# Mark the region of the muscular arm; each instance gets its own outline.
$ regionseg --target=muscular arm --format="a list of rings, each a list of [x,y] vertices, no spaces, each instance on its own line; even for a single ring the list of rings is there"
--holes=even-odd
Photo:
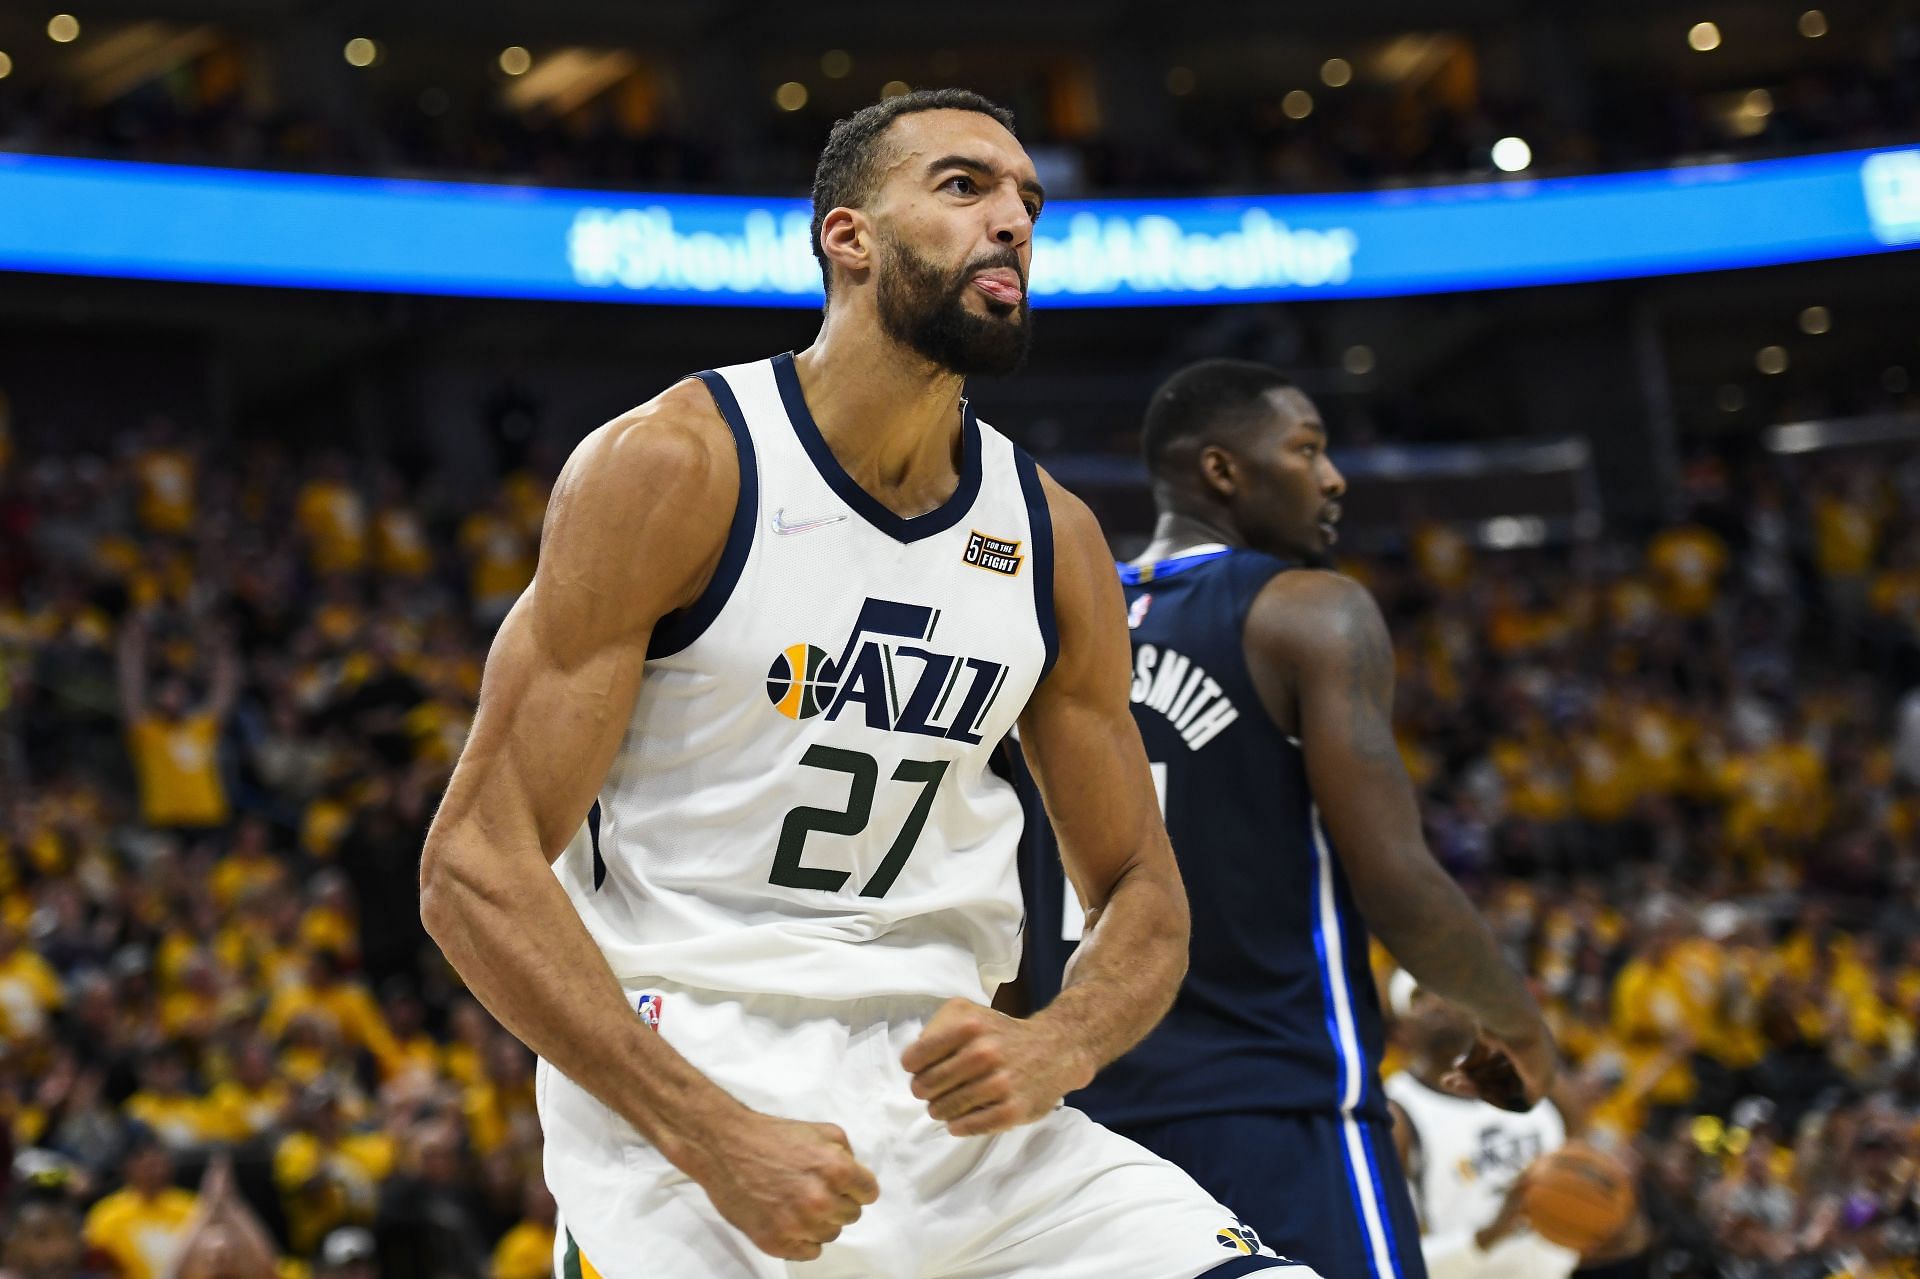
[[[1022,745],[1058,838],[1067,877],[1087,912],[1086,932],[1065,972],[1062,991],[1034,1020],[1057,1028],[1061,1038],[1083,1054],[1086,1079],[1140,1041],[1169,1009],[1187,967],[1189,906],[1159,811],[1145,752],[1128,704],[1131,664],[1124,600],[1104,536],[1090,510],[1048,479],[1046,487],[1056,531],[1056,609],[1060,638],[1060,659],[1020,719]]]
[[[642,1025],[549,867],[580,827],[628,725],[652,628],[662,616],[694,600],[719,557],[739,481],[730,435],[702,385],[685,382],[586,439],[570,460],[553,493],[535,580],[506,618],[488,657],[476,719],[427,840],[421,867],[422,922],[476,996],[518,1038],[630,1122],[678,1166],[698,1158],[702,1123],[735,1104]]]
[[[1521,976],[1506,962],[1484,920],[1426,847],[1413,789],[1392,732],[1393,653],[1385,622],[1368,592],[1353,580],[1327,572],[1288,572],[1272,579],[1249,612],[1244,645],[1269,710],[1276,688],[1293,702],[1312,792],[1365,922],[1422,987],[1459,1005],[1506,1045],[1545,1046],[1551,1039]],[[1538,1090],[1551,1082],[1547,1079],[1528,1079]]]

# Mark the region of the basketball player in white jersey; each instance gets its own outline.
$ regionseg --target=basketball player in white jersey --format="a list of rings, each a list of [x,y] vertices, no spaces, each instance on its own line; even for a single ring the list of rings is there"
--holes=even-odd
[[[542,1058],[538,1086],[547,1176],[562,1212],[555,1262],[567,1276],[699,1279],[796,1275],[923,1279],[1227,1277],[1271,1269],[1304,1279],[1179,1170],[1058,1103],[1149,1030],[1169,1005],[1185,965],[1188,913],[1128,704],[1128,635],[1107,546],[1091,514],[971,411],[963,378],[1017,368],[1029,343],[1026,284],[1042,189],[1004,111],[970,93],[940,90],[886,100],[835,126],[815,175],[815,240],[829,297],[820,336],[802,353],[701,373],[597,431],[576,450],[554,492],[535,581],[506,619],[489,657],[477,719],[425,848],[421,881],[426,925],[478,997]],[[987,1006],[1016,968],[1022,909],[1015,869],[1019,805],[988,757],[1017,722],[1090,925],[1064,992],[1043,1014],[1014,1021]]]
[[[1396,1029],[1408,1054],[1407,1068],[1383,1082],[1395,1120],[1395,1137],[1423,1226],[1422,1250],[1431,1279],[1567,1279],[1580,1264],[1580,1255],[1527,1232],[1517,1213],[1516,1185],[1531,1163],[1566,1144],[1566,1124],[1552,1101],[1543,1099],[1524,1114],[1503,1110],[1464,1092],[1454,1074],[1454,1064],[1476,1041],[1474,1021],[1447,1001],[1412,989],[1412,979],[1402,971],[1390,993],[1403,1010]]]

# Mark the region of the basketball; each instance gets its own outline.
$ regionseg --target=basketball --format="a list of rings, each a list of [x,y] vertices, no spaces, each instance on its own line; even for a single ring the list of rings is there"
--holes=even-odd
[[[1571,1145],[1542,1157],[1529,1169],[1523,1204],[1533,1230],[1552,1243],[1581,1252],[1588,1252],[1617,1234],[1629,1221],[1636,1205],[1636,1192],[1630,1173],[1616,1160],[1588,1146]]]

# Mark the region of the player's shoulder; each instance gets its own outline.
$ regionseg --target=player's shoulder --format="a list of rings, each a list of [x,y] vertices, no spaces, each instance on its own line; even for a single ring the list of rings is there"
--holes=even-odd
[[[640,479],[651,489],[664,485],[696,484],[737,474],[737,449],[731,429],[704,383],[691,377],[673,385],[647,401],[615,417],[588,435],[576,449],[561,479],[589,483],[621,483]]]
[[[643,612],[681,607],[695,596],[727,543],[740,492],[740,463],[732,431],[703,384],[688,379],[595,429],[577,446],[561,472],[548,507],[536,585],[555,599],[580,593],[556,590],[566,582],[580,586],[603,607],[618,599]]]
[[[1087,503],[1062,485],[1043,467],[1036,464],[1035,468],[1046,503],[1056,545],[1082,552],[1096,549],[1102,560],[1108,559],[1105,535],[1095,515]]]
[[[602,530],[617,538],[671,510],[677,526],[693,532],[706,523],[723,530],[739,487],[739,460],[732,431],[703,383],[689,378],[603,424],[585,437],[571,455],[557,480],[549,512],[549,535],[557,528],[591,532]]]
[[[1249,641],[1265,649],[1302,656],[1372,642],[1385,635],[1385,622],[1377,602],[1363,584],[1348,575],[1325,569],[1300,569],[1275,574],[1264,584],[1249,609],[1247,627]]]

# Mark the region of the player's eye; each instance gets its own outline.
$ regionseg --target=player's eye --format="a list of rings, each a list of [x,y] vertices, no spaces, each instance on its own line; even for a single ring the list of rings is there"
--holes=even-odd
[[[956,194],[966,195],[974,193],[977,189],[971,177],[964,175],[956,175],[945,182],[943,186],[947,188],[953,188]]]
[[[1028,201],[1024,204],[1030,220],[1037,221],[1041,214],[1041,208],[1036,202]]]

